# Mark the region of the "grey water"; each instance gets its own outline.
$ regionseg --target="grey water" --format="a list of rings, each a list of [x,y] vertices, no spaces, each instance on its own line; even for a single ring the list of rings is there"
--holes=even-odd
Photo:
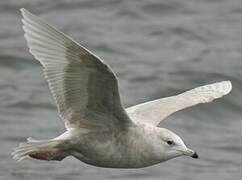
[[[0,0],[0,180],[15,180],[19,179],[32,180],[41,180],[120,179],[199,180],[204,179],[213,180],[242,179],[242,0],[236,0],[103,0],[61,0],[57,1],[41,0]],[[187,157],[181,157],[148,168],[125,170],[99,168],[87,165],[71,157],[59,162],[24,161],[19,163],[11,159],[10,154],[13,148],[28,137],[33,137],[39,139],[51,138],[63,132],[64,126],[57,113],[56,107],[50,94],[39,63],[32,57],[28,51],[21,26],[21,16],[19,10],[22,6],[45,19],[95,53],[110,65],[119,78],[119,85],[123,103],[126,107],[153,99],[174,95],[195,87],[222,80],[231,80],[233,85],[232,93],[214,102],[193,107],[174,114],[159,125],[177,133],[183,138],[188,146],[196,150],[201,158],[197,160]]]

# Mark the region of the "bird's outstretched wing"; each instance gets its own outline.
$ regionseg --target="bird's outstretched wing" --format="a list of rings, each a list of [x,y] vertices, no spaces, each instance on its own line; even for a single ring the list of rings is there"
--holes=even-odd
[[[232,90],[232,85],[230,81],[224,81],[220,82],[203,86],[190,90],[178,95],[155,100],[133,106],[126,109],[127,112],[130,118],[135,122],[143,122],[152,124],[156,126],[164,119],[168,116],[177,111],[202,103],[206,103],[210,102],[227,94]]]
[[[131,121],[122,106],[119,95],[118,84],[116,77],[109,67],[96,56],[82,46],[53,27],[49,25],[41,19],[24,9],[21,9],[23,17],[22,21],[26,39],[31,53],[43,66],[44,73],[48,83],[51,92],[56,102],[60,115],[64,119],[67,128],[86,128],[97,127],[110,128],[129,124]]]

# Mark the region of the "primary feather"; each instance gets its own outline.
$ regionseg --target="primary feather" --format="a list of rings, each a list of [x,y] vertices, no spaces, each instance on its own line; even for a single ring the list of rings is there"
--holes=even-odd
[[[190,90],[178,95],[159,99],[152,101],[147,102],[130,107],[126,109],[127,112],[133,121],[138,122],[143,122],[152,124],[156,126],[157,125],[168,116],[177,111],[202,103],[206,103],[210,102],[227,94],[232,90],[232,85],[230,81],[224,81],[216,83],[198,87],[194,89]]]
[[[111,128],[124,125],[131,122],[122,106],[119,94],[118,83],[116,77],[109,67],[105,64],[96,56],[79,44],[42,20],[24,9],[21,9],[23,17],[22,21],[26,39],[31,53],[44,67],[44,73],[48,83],[51,92],[56,102],[61,117],[65,120],[67,128],[73,127],[78,128],[84,127],[89,128],[99,127],[106,128]]]

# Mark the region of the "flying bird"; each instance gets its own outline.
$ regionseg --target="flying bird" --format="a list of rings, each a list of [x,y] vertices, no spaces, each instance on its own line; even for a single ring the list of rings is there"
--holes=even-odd
[[[72,156],[85,163],[99,167],[118,168],[140,168],[150,166],[183,155],[198,158],[198,154],[195,151],[188,148],[180,137],[173,132],[167,129],[158,127],[158,124],[168,116],[177,111],[202,103],[208,103],[227,94],[231,91],[232,86],[230,81],[224,81],[199,87],[174,96],[155,100],[140,104],[124,109],[121,102],[118,86],[118,81],[116,76],[108,65],[97,56],[40,18],[32,14],[25,9],[21,9],[22,16],[23,28],[29,49],[31,54],[42,64],[45,77],[48,83],[49,88],[55,100],[59,113],[65,124],[66,130],[64,133],[55,138],[47,140],[35,140],[29,137],[26,142],[19,145],[12,154],[14,159],[20,161],[27,158],[32,158],[40,160],[56,160],[60,161],[68,156]]]

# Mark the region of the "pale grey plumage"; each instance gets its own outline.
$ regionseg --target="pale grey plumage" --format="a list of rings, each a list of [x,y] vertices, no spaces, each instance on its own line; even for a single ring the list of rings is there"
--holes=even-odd
[[[221,82],[207,85],[198,87],[194,89],[190,90],[178,95],[164,98],[151,101],[140,104],[127,108],[126,110],[128,114],[133,121],[141,121],[155,125],[157,125],[168,116],[177,111],[202,103],[206,103],[210,102],[227,94],[231,91],[232,87],[232,85],[230,81],[223,81]]]
[[[43,160],[61,160],[67,156],[71,155],[86,163],[102,167],[125,168],[137,168],[149,166],[155,164],[183,155],[191,156],[197,158],[197,154],[186,147],[181,138],[172,132],[166,129],[157,127],[160,121],[169,115],[179,110],[201,103],[205,103],[229,93],[232,87],[230,81],[225,81],[196,88],[176,96],[156,100],[134,106],[125,110],[122,106],[119,94],[117,78],[111,70],[102,60],[79,44],[42,20],[24,9],[21,9],[23,17],[23,28],[25,32],[25,36],[31,53],[43,65],[46,78],[51,92],[56,102],[59,112],[67,127],[67,131],[58,137],[48,140],[42,140],[38,141],[31,139],[17,147],[13,153],[14,159],[18,160],[22,160],[28,157]]]
[[[92,127],[101,127],[105,128],[123,125],[131,122],[121,104],[119,93],[117,80],[114,74],[109,67],[105,64],[96,56],[82,46],[40,19],[22,8],[23,19],[22,21],[24,25],[25,36],[31,53],[36,59],[40,61],[44,68],[44,72],[51,92],[56,102],[60,115],[67,123],[67,127],[85,126]]]

